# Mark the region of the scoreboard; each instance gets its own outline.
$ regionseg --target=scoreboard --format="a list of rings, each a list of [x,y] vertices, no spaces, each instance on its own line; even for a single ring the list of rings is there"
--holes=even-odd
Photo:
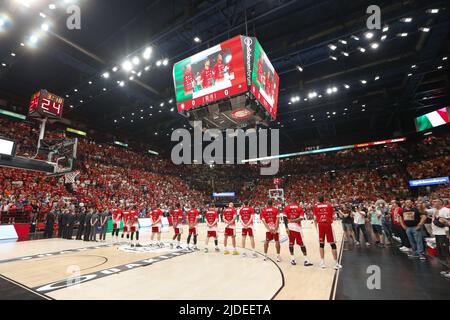
[[[37,117],[39,118],[44,117],[48,118],[59,119],[62,117],[64,105],[64,99],[45,90],[40,90],[32,96],[30,103],[29,110],[29,117]]]

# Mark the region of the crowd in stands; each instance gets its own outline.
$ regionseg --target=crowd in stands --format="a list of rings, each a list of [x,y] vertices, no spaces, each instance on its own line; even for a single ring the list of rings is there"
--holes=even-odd
[[[259,167],[254,165],[216,165],[212,167],[205,165],[176,166],[169,160],[109,144],[102,144],[82,137],[79,141],[77,169],[81,172],[76,180],[73,193],[64,188],[64,178],[48,178],[44,174],[13,169],[0,168],[0,211],[9,215],[16,210],[26,212],[24,216],[35,215],[41,221],[51,207],[62,198],[69,198],[78,203],[98,205],[102,209],[107,209],[113,201],[122,200],[136,204],[144,210],[159,203],[167,207],[173,206],[176,201],[185,206],[203,207],[210,199],[212,191],[227,192],[236,192],[240,201],[248,198],[256,207],[263,206],[268,196],[268,190],[275,188],[272,178],[259,177]],[[381,199],[403,198],[411,194],[406,181],[412,178],[416,179],[449,175],[450,159],[450,133],[436,137],[430,136],[417,141],[313,155],[281,161],[279,176],[283,177],[282,184],[286,198],[300,200],[311,206],[319,194],[324,194],[332,203],[359,203]],[[18,154],[29,157],[36,153],[38,129],[27,123],[0,119],[0,135],[18,140]],[[448,197],[448,185],[436,188],[439,195]],[[45,138],[57,137],[59,133],[48,130]],[[31,204],[38,209],[29,213]]]

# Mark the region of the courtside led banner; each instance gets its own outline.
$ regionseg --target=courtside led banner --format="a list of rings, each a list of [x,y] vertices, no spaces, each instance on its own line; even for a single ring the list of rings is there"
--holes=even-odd
[[[450,181],[449,177],[437,177],[439,178],[434,178],[415,180],[409,181],[410,188],[411,187],[415,187],[428,186],[445,184],[449,184],[450,182]]]
[[[248,88],[245,73],[244,54],[241,37],[240,35],[177,63],[174,66],[173,73],[176,96],[178,107],[178,111],[182,111],[209,104],[215,101],[234,96],[246,92]]]
[[[415,122],[417,130],[417,132],[421,132],[427,130],[444,125],[450,123],[449,112],[449,108],[447,107],[448,108],[443,108],[427,114],[416,118]]]
[[[251,86],[251,92],[255,97],[268,112],[271,115],[272,119],[276,119],[277,115],[277,109],[280,79],[269,59],[256,38],[251,38],[255,43],[254,49],[253,68]]]

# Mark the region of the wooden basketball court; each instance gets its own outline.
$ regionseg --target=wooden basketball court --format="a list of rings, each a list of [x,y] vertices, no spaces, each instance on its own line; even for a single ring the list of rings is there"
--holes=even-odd
[[[5,279],[28,291],[47,299],[67,300],[78,299],[132,299],[211,300],[215,299],[234,300],[267,300],[271,299],[290,300],[326,300],[332,298],[333,287],[337,279],[337,272],[332,268],[333,262],[329,245],[326,250],[326,261],[328,268],[323,270],[318,267],[320,259],[317,232],[311,222],[304,222],[304,238],[313,267],[304,267],[299,248],[296,248],[298,266],[292,266],[289,259],[288,240],[283,230],[282,235],[282,263],[274,262],[276,256],[274,244],[269,249],[271,260],[264,262],[262,254],[263,250],[264,231],[261,225],[256,225],[256,249],[259,254],[257,258],[237,256],[226,256],[221,253],[189,252],[185,250],[171,250],[168,242],[173,230],[162,234],[167,247],[160,249],[154,249],[146,246],[149,242],[151,234],[147,231],[141,232],[141,244],[145,247],[136,249],[130,248],[126,244],[113,246],[109,238],[107,243],[96,243],[56,239],[0,244],[0,275]],[[206,231],[200,225],[199,236],[199,248],[203,250]],[[342,232],[339,224],[335,223],[336,238],[342,239]],[[242,238],[238,232],[237,242],[239,247]],[[220,233],[220,242],[223,243],[223,233]],[[342,250],[340,241],[337,249]],[[209,249],[214,249],[211,241]]]

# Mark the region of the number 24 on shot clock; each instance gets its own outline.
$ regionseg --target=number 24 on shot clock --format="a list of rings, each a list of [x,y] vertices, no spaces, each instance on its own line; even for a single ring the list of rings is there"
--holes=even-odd
[[[32,96],[29,109],[29,116],[34,117],[44,117],[60,119],[63,113],[64,99],[51,93],[46,90],[40,90]]]

